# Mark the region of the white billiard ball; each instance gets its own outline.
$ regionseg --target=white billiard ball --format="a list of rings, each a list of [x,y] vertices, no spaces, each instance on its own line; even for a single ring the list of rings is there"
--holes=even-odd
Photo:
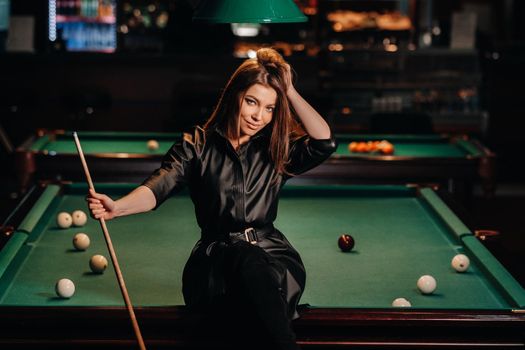
[[[78,227],[79,226],[83,226],[86,224],[87,220],[87,216],[85,212],[81,210],[75,210],[72,214],[73,225]]]
[[[407,299],[403,298],[397,298],[392,302],[392,306],[395,307],[411,307],[411,304]]]
[[[469,259],[466,255],[462,254],[458,254],[453,257],[453,258],[451,262],[451,266],[458,272],[463,272],[467,270],[470,264],[470,260]]]
[[[89,262],[89,265],[91,269],[94,273],[103,273],[105,269],[106,269],[108,265],[108,261],[107,260],[104,256],[100,255],[96,255],[92,256]]]
[[[147,148],[150,150],[155,150],[159,149],[159,145],[158,141],[154,140],[149,140],[147,143]]]
[[[88,235],[84,233],[78,233],[74,236],[73,241],[73,245],[75,249],[80,250],[82,251],[87,249],[90,245],[90,239]]]
[[[65,278],[58,280],[55,286],[55,290],[57,295],[62,298],[69,298],[74,295],[75,291],[75,286],[73,282],[69,279]]]
[[[60,212],[57,216],[57,225],[61,228],[67,228],[71,227],[72,223],[73,222],[72,217],[69,213],[65,212]]]
[[[423,275],[418,279],[417,284],[418,289],[424,294],[430,294],[434,292],[437,286],[437,282],[436,282],[435,278],[429,275]]]

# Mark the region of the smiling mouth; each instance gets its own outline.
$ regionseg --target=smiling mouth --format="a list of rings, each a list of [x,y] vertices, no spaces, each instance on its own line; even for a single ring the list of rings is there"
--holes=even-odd
[[[248,127],[249,128],[253,130],[256,130],[260,128],[260,125],[253,124],[246,121],[246,123]]]

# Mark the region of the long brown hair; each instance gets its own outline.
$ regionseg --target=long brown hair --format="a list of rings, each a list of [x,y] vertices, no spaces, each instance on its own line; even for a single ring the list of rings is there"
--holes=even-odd
[[[260,84],[274,89],[277,94],[277,99],[271,122],[271,135],[269,151],[272,160],[278,173],[283,174],[287,173],[285,168],[288,161],[289,146],[291,141],[305,134],[304,130],[298,122],[287,99],[286,62],[278,52],[270,48],[258,49],[256,58],[245,60],[237,69],[227,83],[212,114],[204,126],[205,130],[215,125],[228,139],[235,140],[240,139],[240,121],[239,116],[241,103],[247,90],[254,84]]]

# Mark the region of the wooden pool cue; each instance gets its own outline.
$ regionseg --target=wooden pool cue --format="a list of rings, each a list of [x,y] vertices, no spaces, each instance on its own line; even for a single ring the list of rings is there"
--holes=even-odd
[[[126,305],[139,346],[141,350],[145,350],[146,349],[138,323],[129,296],[122,273],[120,269],[116,255],[113,246],[110,235],[103,217],[100,217],[99,221],[104,234],[105,240],[108,248],[115,272],[117,276],[119,286]],[[74,131],[73,135],[76,146],[83,168],[89,188],[95,191],[95,189],[90,174],[80,143],[77,133]]]

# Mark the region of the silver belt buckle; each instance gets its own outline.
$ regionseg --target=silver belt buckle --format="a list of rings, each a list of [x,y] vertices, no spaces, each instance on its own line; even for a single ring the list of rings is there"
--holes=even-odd
[[[248,228],[244,230],[244,234],[246,241],[252,244],[257,244],[257,241],[256,232],[254,228]],[[248,234],[252,233],[251,234],[251,235]]]

